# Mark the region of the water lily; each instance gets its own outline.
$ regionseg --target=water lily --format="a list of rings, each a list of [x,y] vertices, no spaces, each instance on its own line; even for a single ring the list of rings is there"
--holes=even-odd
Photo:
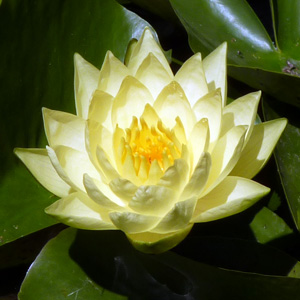
[[[122,230],[135,247],[145,252],[162,252],[174,247],[188,234],[194,223],[212,221],[243,211],[269,192],[269,188],[251,180],[265,164],[286,125],[286,119],[280,119],[254,125],[261,92],[250,93],[226,105],[226,42],[220,46],[203,60],[200,53],[195,54],[182,65],[178,72],[174,75],[164,54],[151,33],[150,29],[146,28],[140,40],[130,48],[125,65],[108,51],[100,71],[82,58],[79,54],[75,54],[75,91],[77,115],[43,108],[44,126],[49,145],[44,149],[16,149],[16,153],[41,184],[60,198],[45,211],[64,223],[77,228],[95,230]]]

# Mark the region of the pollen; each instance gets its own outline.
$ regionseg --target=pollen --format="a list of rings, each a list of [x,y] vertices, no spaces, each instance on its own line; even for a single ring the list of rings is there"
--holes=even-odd
[[[125,138],[125,144],[130,147],[134,163],[134,167],[137,175],[141,173],[149,172],[152,164],[156,161],[163,172],[170,166],[174,164],[174,160],[181,156],[181,150],[176,147],[169,130],[165,129],[161,124],[157,124],[157,126],[151,126],[150,128],[143,118],[138,119],[134,117],[130,127],[125,130],[126,135]]]

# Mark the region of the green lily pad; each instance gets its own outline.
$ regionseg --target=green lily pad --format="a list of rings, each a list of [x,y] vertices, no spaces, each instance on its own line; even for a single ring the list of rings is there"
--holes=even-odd
[[[145,26],[150,25],[135,14],[130,12],[112,0],[100,1],[89,0],[85,1],[75,0],[71,2],[56,0],[35,1],[27,0],[4,0],[0,8],[0,65],[0,109],[1,113],[0,124],[0,145],[1,149],[0,160],[1,169],[0,180],[0,244],[8,243],[22,236],[54,224],[56,222],[44,213],[44,209],[56,199],[42,188],[38,186],[24,166],[17,159],[13,154],[13,147],[44,147],[46,143],[43,127],[41,112],[43,106],[53,109],[71,112],[75,112],[73,79],[74,77],[73,56],[76,51],[100,69],[106,52],[109,48],[119,59],[124,59],[128,42],[133,38],[139,38]]]

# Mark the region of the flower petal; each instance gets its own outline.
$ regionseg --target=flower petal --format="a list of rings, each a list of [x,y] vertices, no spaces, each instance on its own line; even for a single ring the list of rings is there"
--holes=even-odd
[[[108,213],[104,209],[100,210],[98,205],[94,202],[84,193],[80,192],[76,192],[69,195],[68,196],[57,201],[50,206],[45,209],[45,212],[53,216],[65,224],[76,228],[92,230],[109,230],[116,229],[108,217]]]
[[[101,70],[99,74],[99,80],[97,89],[105,92],[115,97],[118,92],[120,88],[121,84],[126,76],[130,75],[130,73],[126,66],[120,61],[109,51],[106,54]]]
[[[165,69],[160,62],[153,53],[149,53],[137,70],[135,77],[147,87],[152,95],[153,99],[155,99],[165,86],[169,84],[173,79]]]
[[[109,186],[95,179],[91,178],[88,174],[84,174],[83,184],[84,184],[87,193],[90,198],[102,207],[104,207],[109,210],[122,211],[123,211],[125,206],[124,202],[120,199],[110,190]]]
[[[261,93],[259,90],[258,92],[254,92],[246,95],[237,99],[224,107],[223,111],[222,130],[221,135],[225,134],[228,130],[235,126],[242,125],[247,125],[248,128],[245,139],[245,146],[250,136],[253,128]]]
[[[267,162],[287,123],[287,119],[277,119],[274,120],[258,124],[254,126],[251,136],[243,150],[240,158],[232,171],[230,175],[243,177],[248,178],[253,178],[262,168]]]
[[[206,194],[210,191],[228,175],[234,167],[238,160],[240,156],[243,146],[245,135],[247,128],[246,126],[240,126],[234,127],[223,136],[217,143],[211,155],[212,165],[211,170],[206,186],[204,193]]]
[[[151,232],[163,234],[167,233],[172,232],[186,228],[189,224],[194,212],[195,207],[197,202],[197,199],[198,198],[194,197],[185,201],[177,202],[172,210],[165,216],[162,219],[156,227],[151,230]]]
[[[132,120],[133,116],[137,117],[141,116],[147,103],[152,104],[154,100],[151,95],[147,88],[135,78],[131,76],[127,76],[124,80],[121,86],[120,90],[114,100],[112,108],[112,123],[114,128],[117,124],[124,129],[130,127]]]
[[[113,130],[111,120],[111,110],[114,97],[109,94],[99,90],[95,90],[90,104],[88,116],[88,119],[101,123],[101,125],[105,127],[111,131]]]
[[[80,151],[85,151],[84,135],[85,131],[85,120],[75,115],[59,111],[51,110],[44,107],[42,111],[43,113],[44,125],[47,138],[48,142],[51,147],[54,147],[58,145],[63,145],[68,146]]]
[[[175,80],[180,84],[184,91],[192,107],[195,104],[197,100],[208,93],[208,88],[204,71],[202,63],[201,54],[197,53],[187,60],[178,71],[175,76]]]
[[[198,201],[192,221],[195,222],[206,222],[216,220],[222,218],[241,212],[251,206],[270,191],[270,189],[262,185],[248,179],[237,177],[228,176],[216,187],[208,194],[204,197],[198,200]]]
[[[129,61],[128,66],[128,67],[134,76],[135,75],[138,69],[146,57],[151,53],[158,59],[171,78],[173,77],[173,74],[168,62],[166,58],[161,49],[155,40],[149,28],[145,28],[145,29],[142,35],[137,44],[136,44]]]
[[[109,185],[111,189],[115,194],[116,195],[124,201],[129,202],[137,191],[138,187],[128,180],[123,178],[119,178],[116,178],[109,183]]]
[[[52,193],[60,197],[64,197],[68,195],[71,191],[71,186],[61,179],[61,177],[59,176],[51,163],[46,149],[25,149],[17,148],[13,151],[26,166],[36,179],[48,190]]]
[[[176,194],[172,189],[156,185],[149,186],[141,185],[137,190],[134,196],[129,203],[129,207],[133,209],[136,213],[148,214],[156,216],[160,216],[164,215],[167,211],[171,209],[176,199]]]
[[[88,110],[91,97],[94,91],[97,87],[99,75],[99,70],[92,65],[81,57],[77,52],[74,56],[75,72],[75,77],[74,81],[75,89],[75,98],[77,115],[82,118],[87,119],[88,114]]]
[[[58,173],[68,184],[72,184],[76,186],[79,190],[85,191],[83,184],[83,174],[87,173],[94,178],[98,178],[100,175],[90,161],[88,155],[82,152],[76,150],[72,148],[64,146],[58,146],[53,149],[49,147],[47,147],[48,154],[54,167]]]
[[[126,233],[139,233],[151,230],[159,221],[161,219],[158,217],[148,215],[144,215],[130,212],[114,212],[109,214],[111,220],[116,227]]]
[[[210,92],[218,88],[222,88],[221,89],[223,108],[226,104],[227,94],[227,67],[226,63],[227,51],[227,43],[225,42],[217,48],[206,57],[205,57],[203,61],[203,65],[208,86]]]
[[[197,164],[191,177],[188,183],[185,187],[180,197],[181,200],[185,200],[191,198],[195,196],[196,196],[198,199],[200,195],[207,182],[210,173],[211,167],[211,157],[209,153],[205,152],[204,152],[199,159]]]
[[[172,81],[169,85],[166,86],[158,96],[156,100],[153,105],[154,108],[165,125],[169,128],[173,128],[176,123],[176,119],[179,115],[188,136],[195,123],[195,116],[189,102],[186,97],[184,92],[180,85],[176,81]]]
[[[210,145],[209,149],[211,152],[213,148],[220,135],[222,123],[222,104],[221,93],[220,88],[206,95],[197,101],[193,108],[193,110],[196,116],[197,122],[205,117],[208,121],[210,138]]]

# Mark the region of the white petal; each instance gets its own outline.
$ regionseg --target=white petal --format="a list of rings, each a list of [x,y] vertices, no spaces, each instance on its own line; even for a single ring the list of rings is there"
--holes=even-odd
[[[240,158],[232,171],[230,175],[239,176],[249,178],[253,178],[262,168],[266,164],[282,133],[285,128],[287,123],[287,119],[277,119],[270,121],[266,122],[255,125],[249,140],[243,150]]]
[[[52,164],[47,153],[46,149],[24,149],[18,148],[14,150],[15,153],[26,166],[36,179],[48,190],[52,193],[60,197],[64,197],[68,195],[71,191],[71,186],[61,179],[61,178],[57,173]]]
[[[156,227],[151,230],[151,232],[158,233],[162,234],[175,231],[184,229],[185,228],[190,225],[190,221],[193,215],[195,207],[197,202],[197,198],[193,196],[193,198],[183,201],[176,203],[175,207],[163,218],[162,219]]]
[[[156,98],[163,88],[171,82],[172,78],[165,69],[157,58],[151,53],[149,53],[137,70],[135,77],[147,87],[152,95],[153,99],[157,99]]]
[[[126,76],[130,75],[130,73],[126,66],[120,61],[109,51],[108,51],[105,57],[99,76],[99,80],[97,89],[101,90],[115,97],[118,92],[122,82]]]
[[[202,63],[201,55],[200,53],[196,53],[184,63],[175,76],[175,80],[180,84],[184,91],[192,107],[195,104],[197,100],[208,93],[208,88]]]
[[[100,210],[98,205],[94,202],[85,194],[80,192],[76,192],[71,194],[68,196],[57,201],[50,206],[45,209],[45,212],[53,216],[63,223],[76,228],[92,230],[109,230],[116,229],[108,217],[108,213],[105,209]]]
[[[227,66],[226,62],[227,54],[227,43],[225,42],[217,48],[206,57],[205,57],[203,61],[203,65],[208,86],[210,92],[218,88],[221,88],[223,108],[226,104],[227,94]]]
[[[119,198],[123,199],[123,201],[129,202],[137,191],[138,187],[128,180],[118,177],[120,178],[116,178],[109,183],[109,185],[111,189]]]
[[[43,113],[44,125],[47,138],[50,146],[53,147],[60,145],[68,146],[80,151],[85,151],[84,133],[85,131],[85,120],[75,115],[59,111],[51,110],[43,107]]]
[[[214,189],[204,197],[198,200],[198,201],[192,221],[195,222],[205,222],[219,219],[238,213],[248,208],[269,192],[270,189],[251,180],[239,177],[228,176]]]
[[[141,116],[147,103],[152,104],[154,100],[151,95],[147,88],[140,82],[132,76],[129,76],[124,79],[119,92],[115,98],[112,109],[112,123],[114,128],[118,123],[118,126],[124,129],[129,127],[132,121],[133,116],[137,117],[137,118]]]
[[[133,51],[128,64],[128,68],[129,68],[133,75],[135,75],[139,67],[147,56],[151,53],[159,60],[162,65],[169,75],[170,77],[174,77],[168,62],[160,47],[155,40],[149,28],[145,28],[145,29],[141,37],[135,47]]]
[[[97,86],[99,75],[99,70],[91,64],[85,60],[77,53],[74,55],[75,73],[75,80],[74,78],[76,107],[77,115],[87,120],[89,104],[93,93]]]

